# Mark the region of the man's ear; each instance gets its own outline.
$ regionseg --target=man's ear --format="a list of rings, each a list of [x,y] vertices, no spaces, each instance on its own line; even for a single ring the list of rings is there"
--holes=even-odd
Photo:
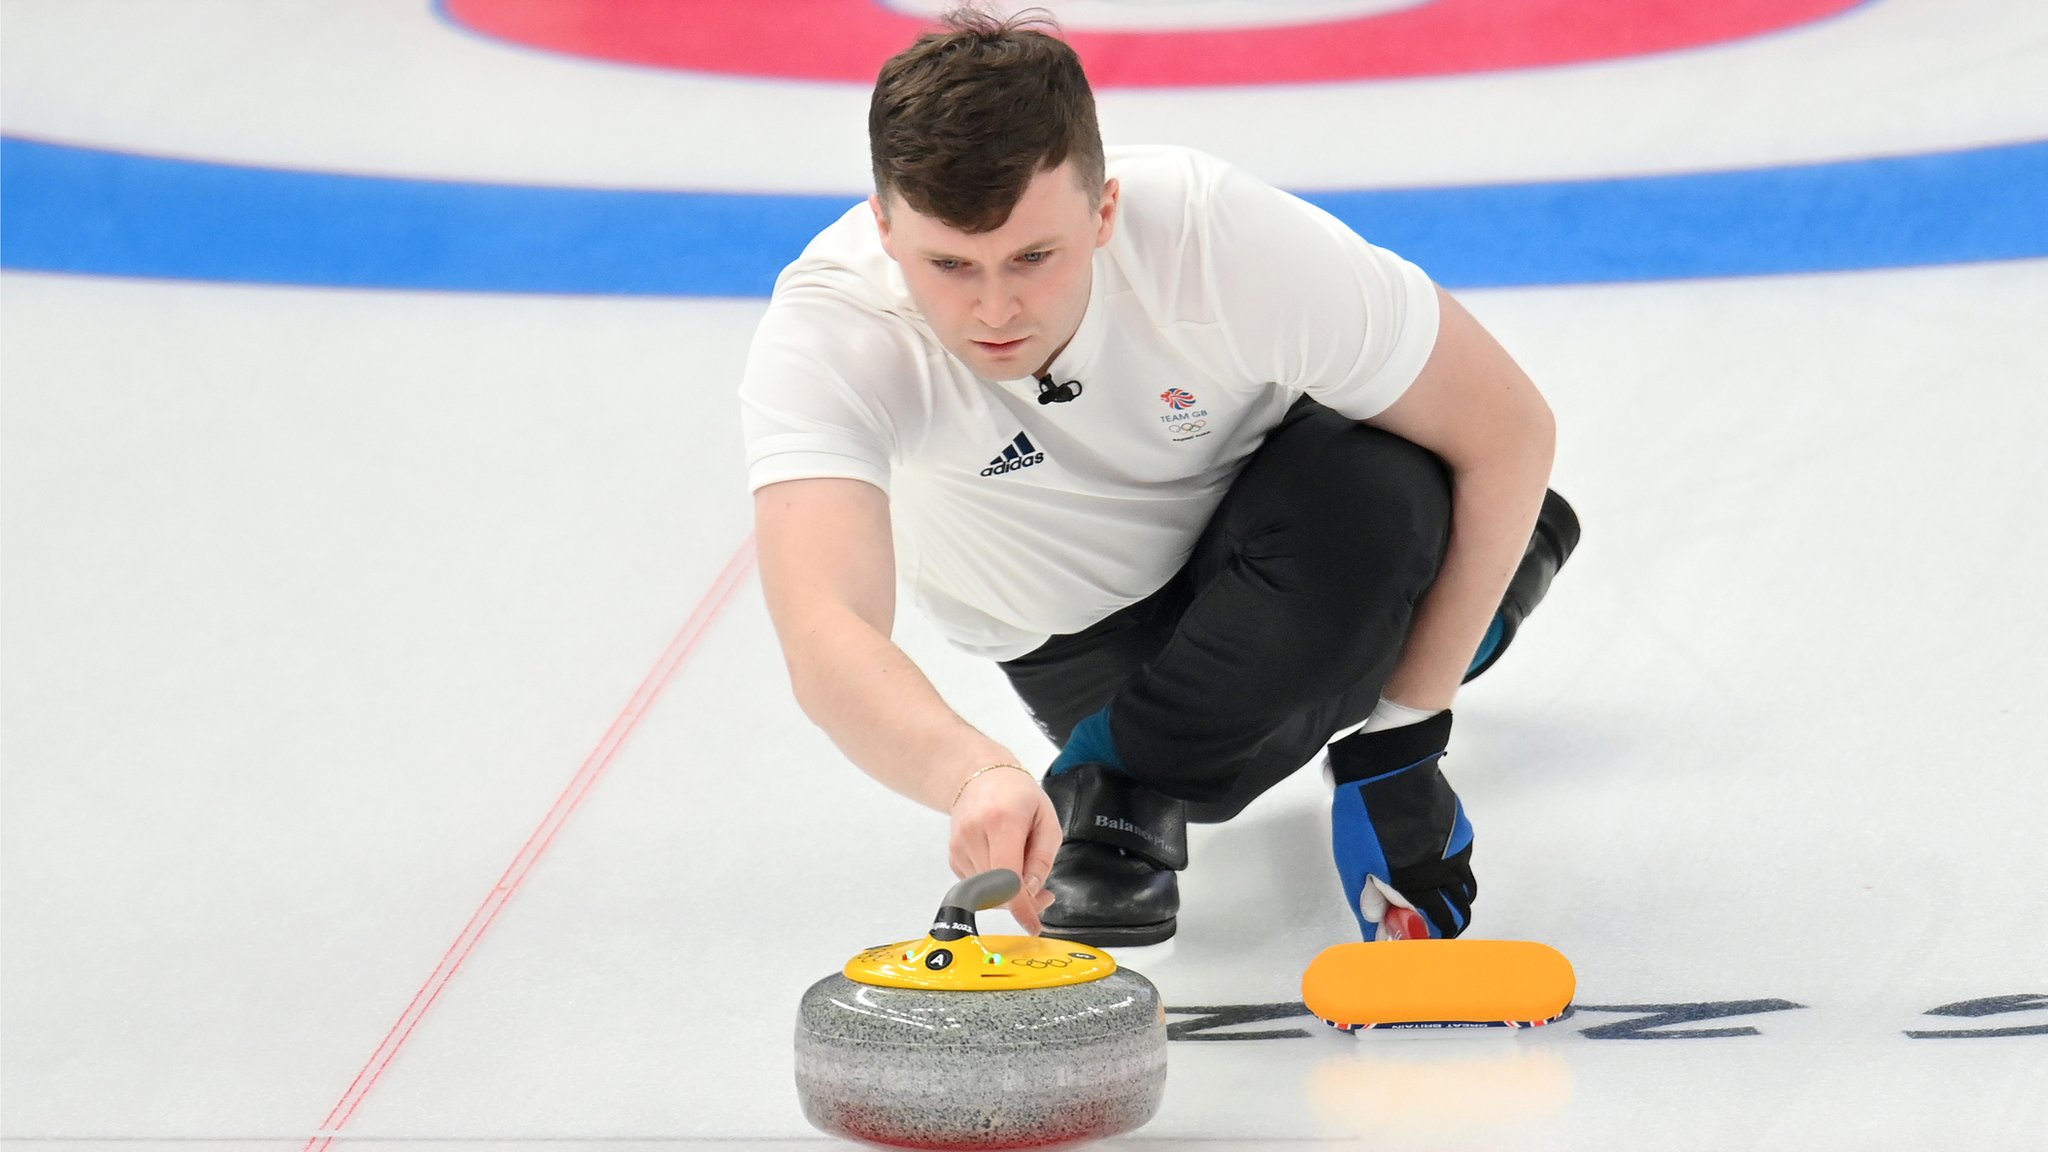
[[[872,194],[867,200],[876,220],[881,244],[887,254],[894,260],[889,220],[886,208],[879,195]]]
[[[1098,232],[1095,242],[1095,247],[1102,247],[1109,243],[1114,232],[1120,192],[1119,182],[1112,177],[1105,182],[1101,204],[1099,209]]]

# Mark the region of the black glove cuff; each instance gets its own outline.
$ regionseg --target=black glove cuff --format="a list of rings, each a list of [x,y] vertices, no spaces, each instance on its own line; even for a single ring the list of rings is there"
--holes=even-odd
[[[1360,731],[1332,744],[1328,750],[1333,780],[1339,786],[1397,771],[1445,753],[1452,725],[1452,712],[1447,708],[1426,721],[1372,732]]]
[[[1139,784],[1102,765],[1088,764],[1045,778],[1043,785],[1057,812],[1065,841],[1089,841],[1131,851],[1175,872],[1187,868],[1185,803]]]

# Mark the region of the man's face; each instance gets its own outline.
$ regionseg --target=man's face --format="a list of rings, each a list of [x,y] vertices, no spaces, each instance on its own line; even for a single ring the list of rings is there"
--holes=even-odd
[[[1089,301],[1093,250],[1110,242],[1119,186],[1108,180],[1099,205],[1078,185],[1070,163],[1037,173],[1004,225],[991,233],[969,234],[914,211],[892,192],[887,214],[878,198],[871,197],[885,250],[902,268],[911,296],[944,346],[985,379],[1014,379],[1040,372],[1076,332]]]

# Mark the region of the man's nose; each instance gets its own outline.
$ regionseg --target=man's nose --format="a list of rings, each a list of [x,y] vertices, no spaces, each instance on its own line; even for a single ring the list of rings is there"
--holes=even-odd
[[[1021,304],[1017,296],[1004,281],[998,279],[986,282],[980,287],[974,311],[974,318],[986,328],[993,332],[1001,332],[1021,311]]]

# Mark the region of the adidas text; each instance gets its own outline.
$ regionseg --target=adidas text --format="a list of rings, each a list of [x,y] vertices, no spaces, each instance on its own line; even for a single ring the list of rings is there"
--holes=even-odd
[[[980,471],[980,475],[987,477],[996,476],[1041,463],[1045,460],[1045,454],[1041,452],[1025,457],[1021,456],[1015,459],[1001,459]]]
[[[1026,433],[1020,431],[1004,449],[992,459],[979,475],[986,477],[997,476],[1041,463],[1045,460],[1045,455],[1037,449]]]

